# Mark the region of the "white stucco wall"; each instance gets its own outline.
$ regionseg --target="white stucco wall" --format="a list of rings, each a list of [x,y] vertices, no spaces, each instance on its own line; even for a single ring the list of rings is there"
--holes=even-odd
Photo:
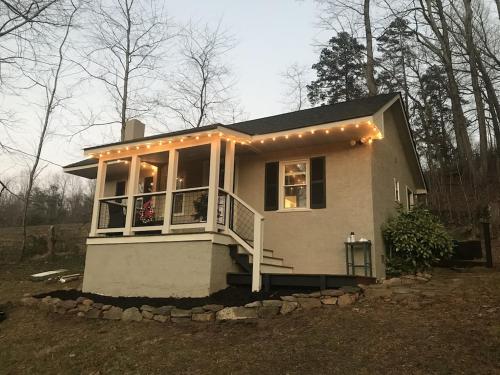
[[[203,297],[226,287],[226,273],[234,271],[235,267],[229,255],[229,250],[226,246],[214,244],[210,241],[195,241],[191,242],[169,242],[87,245],[86,263],[82,291],[112,296],[184,297]]]

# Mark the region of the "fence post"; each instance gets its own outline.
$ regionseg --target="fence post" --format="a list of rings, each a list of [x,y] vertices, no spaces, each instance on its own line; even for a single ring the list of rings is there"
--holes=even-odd
[[[486,267],[491,268],[493,267],[493,263],[491,245],[490,224],[489,222],[484,221],[480,224],[482,224],[482,231],[485,250],[486,263]]]

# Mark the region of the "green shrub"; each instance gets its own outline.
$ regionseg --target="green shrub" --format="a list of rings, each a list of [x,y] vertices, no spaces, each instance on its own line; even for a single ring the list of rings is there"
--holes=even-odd
[[[391,217],[383,227],[383,235],[386,242],[389,247],[388,262],[388,272],[394,272],[398,270],[401,272],[415,272],[427,269],[434,263],[451,256],[452,250],[452,243],[451,238],[437,217],[424,208],[416,207],[407,213],[399,208],[397,216]]]

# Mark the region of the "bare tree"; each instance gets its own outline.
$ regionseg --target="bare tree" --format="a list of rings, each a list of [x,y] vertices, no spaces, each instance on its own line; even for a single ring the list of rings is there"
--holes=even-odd
[[[439,58],[446,72],[448,80],[449,94],[452,106],[454,130],[456,138],[457,146],[461,160],[465,162],[474,181],[476,176],[473,160],[472,146],[467,131],[467,123],[462,106],[462,100],[457,79],[456,72],[453,65],[453,53],[449,22],[445,12],[442,0],[416,0],[415,12],[415,16],[421,15],[431,32],[429,36],[419,29],[418,20],[415,26],[415,33],[419,42],[421,43]]]
[[[97,5],[92,2],[89,14],[89,37],[90,43],[83,49],[82,62],[78,64],[93,78],[102,82],[113,102],[117,115],[116,122],[121,124],[121,138],[123,141],[126,121],[135,116],[149,112],[151,109],[155,75],[160,68],[159,64],[165,56],[166,42],[172,37],[170,33],[169,22],[162,7],[162,1],[128,0],[101,0]]]
[[[220,121],[220,118],[231,114],[226,114],[226,109],[232,107],[227,104],[231,101],[230,90],[233,84],[232,74],[228,66],[223,60],[225,56],[235,45],[233,38],[224,30],[220,23],[212,30],[208,25],[200,26],[190,23],[180,34],[180,52],[181,56],[180,67],[178,71],[171,80],[171,95],[168,102],[160,101],[160,104],[169,110],[188,127],[196,128],[211,122]]]
[[[57,49],[57,57],[55,63],[50,71],[48,79],[44,80],[37,77],[38,75],[28,77],[33,83],[44,91],[45,95],[45,107],[41,125],[41,129],[32,166],[30,167],[26,190],[24,194],[24,202],[22,223],[23,229],[23,239],[20,260],[24,259],[26,251],[27,221],[27,217],[30,204],[31,196],[35,180],[39,172],[39,165],[44,144],[47,138],[53,112],[59,106],[65,98],[58,96],[58,88],[65,58],[66,46],[75,15],[80,7],[72,2],[73,8],[68,17],[64,32]]]
[[[14,1],[0,0],[0,64],[12,63],[12,60],[22,57],[21,50],[21,45],[30,45],[31,43],[29,32],[32,31],[39,32],[41,29],[34,26],[39,25],[52,25],[58,22],[56,17],[50,12],[62,0],[20,0]]]
[[[294,63],[287,68],[281,75],[282,80],[286,90],[284,93],[284,102],[288,107],[289,109],[294,111],[304,109],[308,105],[307,94],[307,86],[308,82],[307,75],[307,70],[306,66],[302,66],[297,63]]]

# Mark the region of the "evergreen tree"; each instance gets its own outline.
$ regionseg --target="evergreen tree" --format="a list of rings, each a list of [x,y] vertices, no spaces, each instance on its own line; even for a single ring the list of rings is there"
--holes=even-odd
[[[336,37],[332,37],[329,42],[329,46],[323,49],[320,55],[319,62],[311,67],[316,70],[317,79],[313,81],[307,86],[309,99],[312,104],[332,104],[337,102],[350,100],[362,97],[366,95],[365,67],[365,47],[347,32],[341,32]]]
[[[426,135],[423,140],[428,150],[428,154],[443,167],[449,164],[449,160],[453,160],[454,148],[450,136],[453,132],[452,122],[453,118],[447,86],[446,74],[442,66],[432,65],[425,72],[421,77],[420,88],[417,95],[421,98],[420,102],[424,103],[427,119],[426,123],[416,123],[417,131],[422,130],[422,134]],[[421,127],[426,125],[427,129]]]
[[[396,17],[383,32],[381,36],[377,38],[378,46],[378,50],[382,56],[376,61],[379,67],[378,84],[382,90],[387,92],[402,91],[406,94],[408,90],[408,82],[406,69],[415,57],[411,47],[411,42],[413,38],[413,33],[409,27],[409,22],[405,19],[401,17]]]

